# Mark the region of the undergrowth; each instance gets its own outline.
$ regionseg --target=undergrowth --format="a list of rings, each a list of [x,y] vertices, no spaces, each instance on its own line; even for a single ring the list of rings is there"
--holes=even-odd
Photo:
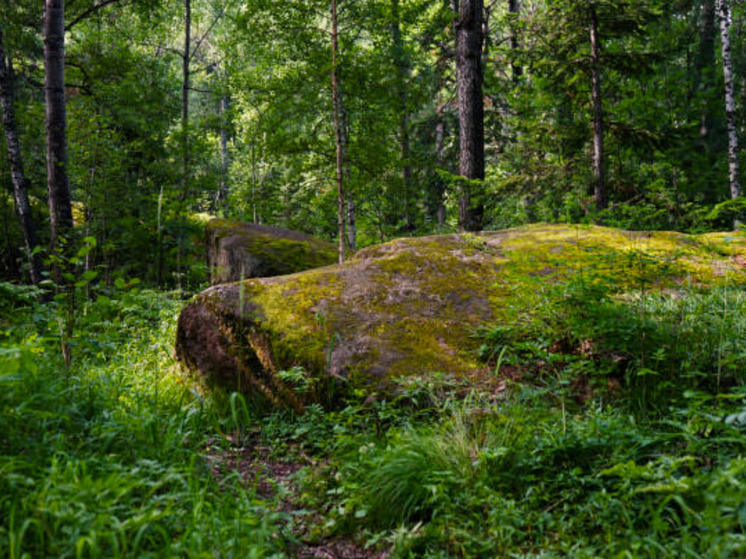
[[[81,307],[77,325],[73,363],[67,368],[59,352],[59,311],[53,302],[39,306],[35,292],[3,284],[0,308],[0,517],[0,557],[206,557],[221,556],[254,557],[282,556],[289,540],[287,517],[262,501],[237,476],[212,477],[203,450],[230,426],[179,372],[172,359],[173,329],[179,301],[161,293],[134,290],[117,294],[101,294]]]
[[[586,274],[562,284],[541,283],[532,298],[505,310],[511,319],[479,330],[482,359],[492,372],[486,382],[453,378],[444,372],[402,380],[396,398],[355,392],[335,410],[311,405],[304,415],[254,408],[239,394],[205,395],[194,381],[181,373],[172,358],[173,327],[180,302],[169,295],[125,286],[119,293],[96,291],[78,307],[70,366],[61,358],[59,324],[65,313],[54,300],[40,305],[35,290],[0,284],[0,557],[294,557],[303,546],[342,538],[356,542],[359,550],[384,550],[391,557],[743,557],[746,553],[746,298],[738,288],[651,290],[655,278],[641,278],[637,289],[618,290],[613,279]],[[276,497],[259,496],[256,485],[237,469],[214,474],[215,454],[265,449],[263,458],[306,465],[293,477],[291,490]],[[281,373],[298,391],[308,389],[305,371],[297,368]]]
[[[369,545],[389,548],[393,557],[742,557],[746,552],[746,377],[746,300],[740,288],[696,289],[690,286],[664,292],[646,289],[656,278],[643,277],[639,289],[621,292],[611,279],[585,276],[562,284],[542,284],[529,304],[516,298],[511,321],[485,327],[475,334],[482,340],[481,352],[499,383],[434,391],[429,385],[425,408],[411,406],[405,391],[389,409],[399,409],[385,429],[350,434],[326,449],[332,458],[327,471],[307,475],[306,505],[327,511],[322,533],[354,534]],[[368,413],[373,416],[385,402],[376,402]]]

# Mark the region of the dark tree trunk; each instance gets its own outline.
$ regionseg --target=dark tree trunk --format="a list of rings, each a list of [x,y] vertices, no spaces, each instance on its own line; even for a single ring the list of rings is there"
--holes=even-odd
[[[45,0],[45,7],[43,33],[45,78],[47,164],[47,178],[50,216],[51,246],[55,247],[60,236],[66,235],[73,225],[73,221],[67,165],[66,112],[64,64],[64,0]]]
[[[715,0],[703,0],[701,7],[700,42],[696,60],[695,83],[708,90],[713,84],[713,70],[716,66],[715,61],[715,47],[716,25]],[[707,101],[703,101],[704,106],[700,119],[700,127],[699,136],[701,149],[709,151],[711,141],[713,126],[712,110]]]
[[[191,0],[184,0],[185,16],[184,43],[182,66],[182,120],[181,124],[182,140],[182,191],[181,196],[183,200],[188,196],[190,167],[189,138],[189,103],[190,81],[191,43]]]
[[[16,209],[24,239],[26,253],[29,264],[29,271],[30,279],[33,284],[38,284],[41,279],[41,260],[38,254],[34,254],[34,249],[38,244],[36,229],[32,216],[28,194],[28,182],[23,169],[19,137],[16,124],[14,108],[14,85],[11,59],[5,56],[2,30],[0,27],[0,108],[2,112],[2,121],[5,133],[10,170],[13,186]]]
[[[399,0],[391,0],[392,14],[392,21],[391,25],[394,63],[396,68],[398,96],[400,104],[399,109],[400,113],[399,130],[400,149],[402,169],[402,177],[403,207],[406,227],[408,231],[414,230],[414,222],[411,209],[412,187],[412,171],[407,89],[410,70],[409,63],[401,33],[401,29],[399,5]]]
[[[737,198],[740,194],[738,155],[737,117],[735,108],[734,81],[731,54],[730,36],[731,16],[727,0],[718,0],[718,13],[720,21],[722,50],[722,63],[724,76],[725,96],[725,108],[728,133],[729,188],[732,198]]]
[[[523,67],[516,61],[516,56],[519,50],[519,45],[518,36],[516,31],[515,22],[512,23],[510,34],[510,46],[513,57],[511,64],[513,82],[516,83],[523,74]],[[508,0],[508,11],[516,20],[520,13],[520,0]]]
[[[445,102],[439,98],[436,110],[436,119],[435,140],[436,158],[438,170],[445,168],[445,141],[446,129],[444,117]],[[446,210],[444,201],[445,189],[444,180],[436,175],[433,188],[435,199],[435,206],[436,220],[439,227],[444,227],[446,219]],[[439,91],[439,96],[443,94]]]
[[[343,109],[340,91],[339,65],[338,25],[337,0],[331,0],[332,36],[332,94],[336,150],[336,176],[338,199],[338,256],[340,265],[345,261],[345,220],[344,165],[345,138],[343,118]]]
[[[483,73],[481,60],[483,41],[483,0],[461,0],[455,25],[456,33],[456,63],[458,87],[459,121],[459,175],[468,180],[462,182],[459,200],[459,227],[464,230],[475,231],[481,229],[484,207],[473,203],[473,181],[484,180],[485,172],[484,141],[484,110],[482,89]]]
[[[604,177],[603,112],[601,82],[600,49],[600,43],[598,35],[598,20],[595,6],[591,5],[589,9],[590,23],[591,67],[593,114],[593,156],[592,161],[594,197],[597,211],[607,208],[608,203]]]

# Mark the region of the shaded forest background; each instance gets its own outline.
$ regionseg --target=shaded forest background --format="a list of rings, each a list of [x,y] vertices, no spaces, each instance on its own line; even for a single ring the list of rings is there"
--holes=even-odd
[[[136,276],[151,284],[196,287],[205,280],[200,216],[207,214],[301,230],[331,240],[338,236],[336,123],[343,139],[344,212],[349,249],[401,236],[457,230],[458,202],[465,183],[459,176],[458,102],[455,67],[454,2],[447,0],[338,0],[338,52],[333,69],[330,2],[323,0],[252,1],[220,0],[68,0],[65,7],[65,101],[67,113],[68,164],[75,236],[88,238],[85,269],[102,268],[109,282],[117,275]],[[485,179],[467,182],[472,202],[484,208],[481,229],[497,229],[534,221],[601,223],[631,229],[672,229],[692,232],[731,227],[742,206],[729,187],[729,149],[721,32],[722,14],[729,12],[736,133],[743,137],[745,92],[744,6],[720,0],[497,0],[484,2],[481,59],[483,72]],[[41,247],[50,244],[47,193],[42,8],[37,1],[17,0],[0,4],[3,47],[13,86],[15,113],[32,214]],[[26,280],[29,269],[7,160],[0,161],[0,279]],[[600,204],[595,190],[594,123],[602,119],[604,200]],[[332,69],[339,80],[339,113],[335,119],[332,98]],[[594,107],[594,74],[600,78],[602,115]],[[594,56],[590,31],[594,20],[600,49]]]

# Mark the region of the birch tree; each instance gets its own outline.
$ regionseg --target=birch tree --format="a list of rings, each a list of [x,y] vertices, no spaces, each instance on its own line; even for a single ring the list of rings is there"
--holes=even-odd
[[[338,256],[340,265],[345,261],[345,221],[346,217],[345,210],[344,171],[345,133],[343,119],[343,108],[340,88],[339,67],[339,44],[337,0],[331,0],[331,30],[332,52],[332,96],[336,151],[336,174],[338,209]]]
[[[725,95],[725,108],[728,136],[728,153],[729,185],[731,198],[736,198],[740,196],[738,156],[737,119],[735,109],[733,68],[731,58],[730,30],[731,26],[731,15],[728,0],[717,0],[717,7],[720,24],[721,36],[722,65],[724,77]]]
[[[594,197],[597,211],[607,208],[607,194],[605,186],[604,167],[604,150],[603,135],[604,121],[601,82],[601,70],[600,66],[601,50],[598,28],[598,17],[595,5],[591,4],[588,10],[590,43],[591,88],[593,109],[593,150],[592,165]]]
[[[23,168],[21,150],[15,115],[14,102],[14,84],[12,66],[12,61],[5,53],[2,29],[0,27],[0,109],[2,113],[2,121],[5,133],[9,164],[17,212],[24,239],[25,250],[29,264],[29,274],[32,283],[38,284],[41,279],[41,262],[39,256],[33,251],[38,244],[36,229],[32,216],[28,193],[28,182]]]

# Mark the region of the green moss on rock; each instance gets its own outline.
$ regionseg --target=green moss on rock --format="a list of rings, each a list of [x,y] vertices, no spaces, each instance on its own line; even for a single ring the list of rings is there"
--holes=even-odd
[[[336,247],[331,243],[295,231],[253,224],[240,223],[223,219],[212,219],[206,224],[207,248],[207,262],[212,285],[226,283],[243,279],[283,275],[333,264],[337,259]]]
[[[537,304],[546,283],[577,281],[601,285],[620,294],[641,290],[678,288],[683,285],[706,287],[728,283],[745,284],[746,243],[741,236],[717,234],[694,236],[665,232],[626,232],[608,228],[541,224],[496,232],[401,239],[361,250],[346,263],[280,277],[251,280],[209,288],[186,306],[179,320],[177,353],[186,366],[230,388],[262,394],[276,404],[302,409],[307,401],[324,401],[331,382],[368,386],[372,390],[389,390],[395,377],[419,375],[437,372],[474,377],[487,371],[477,357],[476,330],[485,323],[514,321]],[[314,390],[299,395],[279,379],[276,372],[300,365],[315,379]]]

